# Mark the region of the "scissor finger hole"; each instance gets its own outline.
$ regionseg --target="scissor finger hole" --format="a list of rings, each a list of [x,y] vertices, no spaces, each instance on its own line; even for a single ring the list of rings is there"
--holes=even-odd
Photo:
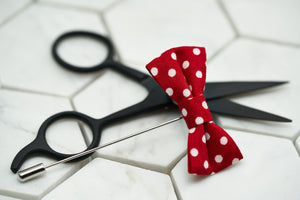
[[[63,119],[55,122],[49,126],[46,132],[46,139],[48,144],[53,150],[63,154],[72,154],[80,152],[85,150],[87,147],[86,141],[83,136],[82,131],[83,124],[85,124],[85,128],[85,129],[89,129],[89,126],[87,125],[82,121],[73,119]]]
[[[74,37],[67,38],[61,41],[56,50],[58,55],[62,60],[71,65],[81,68],[90,68],[96,66],[100,64],[107,58],[108,52],[108,48],[100,41],[94,38],[86,36],[72,36]]]

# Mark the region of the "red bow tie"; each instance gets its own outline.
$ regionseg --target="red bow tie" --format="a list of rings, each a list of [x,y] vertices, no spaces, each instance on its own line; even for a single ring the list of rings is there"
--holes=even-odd
[[[220,127],[213,122],[212,118],[203,94],[206,77],[206,55],[204,47],[179,47],[168,50],[159,57],[150,62],[146,67],[150,72],[152,76],[173,100],[177,103],[189,129],[188,146],[188,169],[189,173],[195,173],[201,175],[206,175],[217,172],[235,163],[243,158],[239,149],[231,137]]]

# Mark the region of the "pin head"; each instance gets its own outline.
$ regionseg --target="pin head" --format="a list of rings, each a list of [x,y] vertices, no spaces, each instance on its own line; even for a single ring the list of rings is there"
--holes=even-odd
[[[41,163],[36,165],[35,165],[31,167],[18,172],[18,177],[19,181],[24,182],[28,180],[32,179],[41,175],[45,173],[47,171],[45,171],[46,169],[43,163]]]

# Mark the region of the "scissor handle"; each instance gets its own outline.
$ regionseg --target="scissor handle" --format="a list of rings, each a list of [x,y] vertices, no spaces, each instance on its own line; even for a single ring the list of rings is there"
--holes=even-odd
[[[46,132],[50,125],[59,120],[64,119],[72,119],[79,120],[83,122],[88,125],[92,132],[93,138],[90,144],[86,150],[88,150],[98,146],[101,138],[101,133],[100,135],[102,124],[101,126],[101,121],[90,117],[82,113],[77,112],[73,111],[68,111],[62,112],[53,115],[44,121],[39,130],[36,138],[29,144],[22,149],[15,157],[11,165],[11,170],[15,173],[18,171],[26,159],[34,155],[42,154],[57,160],[64,159],[75,154],[64,154],[56,151],[51,148],[48,144],[46,138]],[[89,154],[71,161],[71,162],[76,161],[82,160],[90,156],[93,153]]]
[[[54,42],[52,46],[52,55],[55,60],[63,67],[67,69],[72,71],[85,73],[97,71],[107,67],[107,63],[113,60],[114,50],[112,42],[106,37],[97,33],[95,33],[87,31],[70,31],[72,32],[68,32],[64,33],[57,38]],[[59,56],[58,51],[58,47],[61,42],[66,39],[73,37],[77,37],[79,36],[90,37],[95,39],[99,41],[104,44],[107,48],[108,52],[106,58],[100,63],[96,65],[89,67],[82,67],[78,66],[68,63]]]

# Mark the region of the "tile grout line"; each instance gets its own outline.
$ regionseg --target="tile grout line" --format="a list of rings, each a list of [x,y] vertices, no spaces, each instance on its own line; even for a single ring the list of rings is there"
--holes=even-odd
[[[13,192],[9,191],[4,191],[0,189],[0,195],[7,197],[16,198],[16,199],[25,200],[40,200],[40,198],[36,196],[30,194],[24,193],[16,193],[14,190]],[[24,199],[24,195],[26,196]]]
[[[80,130],[86,146],[86,149],[89,145],[87,134],[83,126],[84,122],[80,123],[82,121],[79,121],[78,124],[78,126]],[[73,99],[69,99],[72,109],[77,112],[76,106],[75,105],[73,101]]]
[[[177,198],[177,200],[182,200],[183,199],[179,191],[178,187],[174,178],[172,174],[168,175],[170,176],[171,181],[175,194]]]
[[[296,135],[291,138],[293,139],[291,140],[296,141],[299,136],[300,138],[300,131],[298,131],[297,134],[294,134]]]
[[[68,98],[68,96],[65,96],[51,93],[38,91],[33,90],[25,88],[21,88],[10,86],[2,85],[1,88],[2,89],[13,91],[26,93],[30,94],[34,94],[46,96],[56,97],[63,98]]]
[[[90,81],[86,84],[84,84],[81,88],[76,91],[71,95],[70,96],[71,100],[72,99],[78,94],[84,90],[98,79],[102,74],[103,73],[100,73],[97,75]],[[106,22],[102,13],[96,13],[98,14],[99,22],[103,24],[105,29],[107,33],[107,35],[112,41],[111,36],[111,33]],[[117,56],[118,58],[119,56],[118,51],[116,50],[115,52]],[[112,42],[113,44],[114,47],[114,43]]]
[[[241,35],[241,38],[249,39],[250,40],[254,40],[259,42],[272,43],[278,45],[286,46],[296,48],[300,48],[300,44],[298,44],[287,42],[276,40],[265,38],[260,37],[256,36],[246,35]]]
[[[53,2],[43,1],[39,1],[38,4],[41,5],[55,8],[64,9],[71,9],[83,12],[91,12],[96,13],[101,12],[101,10],[90,8],[83,7],[75,5],[68,4],[62,3]]]
[[[125,1],[127,0],[116,0],[114,1],[113,2],[109,4],[101,10],[101,14],[102,13],[109,11],[111,9],[112,9],[119,4],[124,2]]]
[[[300,138],[300,130],[295,136],[292,141],[295,148],[300,158],[300,146],[298,147],[296,143],[297,139]]]
[[[73,100],[74,97],[84,90],[98,79],[98,78],[103,74],[98,72],[98,74],[96,73],[93,78],[86,83],[84,84],[77,90],[70,95],[68,97]]]
[[[65,9],[72,9],[80,11],[89,12],[100,13],[110,9],[116,5],[121,2],[121,0],[117,0],[105,6],[101,9],[93,8],[89,8],[84,6],[71,4],[64,3],[58,2],[43,1],[39,1],[38,4],[51,7]]]
[[[229,12],[226,8],[225,4],[224,4],[223,0],[216,0],[219,6],[227,18],[227,19],[229,22],[237,37],[238,38],[240,37],[255,40],[262,42],[274,43],[275,44],[288,46],[296,48],[300,48],[300,44],[289,42],[282,41],[278,40],[270,39],[257,36],[253,36],[245,34],[246,35],[239,33],[239,32],[237,27],[234,22],[234,21]]]
[[[240,128],[233,127],[231,126],[223,125],[221,126],[225,129],[229,129],[237,131],[245,132],[245,134],[249,134],[248,133],[257,135],[261,135],[271,137],[283,139],[286,139],[290,141],[293,141],[293,139],[289,137],[285,136],[275,135],[270,134],[258,131],[249,130]]]
[[[58,180],[56,183],[51,186],[47,188],[48,189],[44,191],[38,198],[40,200],[46,196],[48,194],[58,187],[66,181],[72,176],[78,172],[78,171],[84,167],[90,162],[90,158],[88,158],[86,159],[80,162],[83,162],[78,164],[79,166],[77,167],[73,170],[72,170],[64,176],[59,179]]]
[[[235,24],[233,19],[230,14],[226,8],[226,7],[222,0],[216,0],[216,1],[219,6],[219,7],[223,12],[223,13],[226,17],[231,27],[235,33],[236,37],[240,36],[237,26]]]
[[[296,150],[296,153],[297,151],[299,158],[300,156],[300,148],[298,148],[294,140],[293,144]]]
[[[216,51],[213,55],[208,58],[210,59],[207,59],[207,63],[209,63],[213,60],[221,53],[227,49],[229,47],[230,47],[233,42],[236,42],[234,41],[240,38],[238,37],[233,37],[232,39],[228,41]]]
[[[169,170],[168,174],[171,180],[172,185],[177,198],[177,200],[182,200],[182,197],[179,191],[178,187],[174,178],[172,174],[172,171],[179,162],[187,155],[187,151],[185,150],[175,161],[171,166],[170,168],[169,166]]]
[[[187,154],[187,150],[186,150],[181,154],[175,159],[173,160],[175,161],[171,163],[169,168],[169,172],[167,173],[171,174],[171,172],[174,168]]]
[[[227,49],[235,40],[239,39],[240,36],[237,28],[234,23],[225,6],[221,0],[216,0],[216,2],[218,5],[221,11],[225,16],[231,27],[234,33],[234,37],[232,38],[223,45],[211,56],[210,57],[207,62],[209,63],[210,62],[216,58],[219,54]]]
[[[22,13],[28,8],[32,5],[35,4],[35,1],[31,1],[29,2],[23,6],[6,17],[3,22],[0,23],[0,28],[1,28],[10,21],[14,19],[16,17]]]
[[[112,32],[109,27],[104,15],[106,14],[103,13],[99,13],[99,19],[103,24],[107,32],[107,34],[112,43],[112,44],[114,48],[116,57],[118,60],[122,60],[120,54],[118,50],[119,49],[115,47],[117,46],[115,45],[113,37]]]
[[[114,158],[113,156],[109,156],[101,154],[102,155],[97,154],[99,155],[93,155],[93,159],[95,159],[99,158],[104,159],[115,162],[131,166],[136,167],[142,169],[151,171],[166,175],[169,175],[168,169],[164,170],[158,169],[162,167],[158,167],[152,164],[147,163],[143,163],[139,161],[136,161],[123,158]],[[148,166],[143,166],[141,165],[145,164]]]

